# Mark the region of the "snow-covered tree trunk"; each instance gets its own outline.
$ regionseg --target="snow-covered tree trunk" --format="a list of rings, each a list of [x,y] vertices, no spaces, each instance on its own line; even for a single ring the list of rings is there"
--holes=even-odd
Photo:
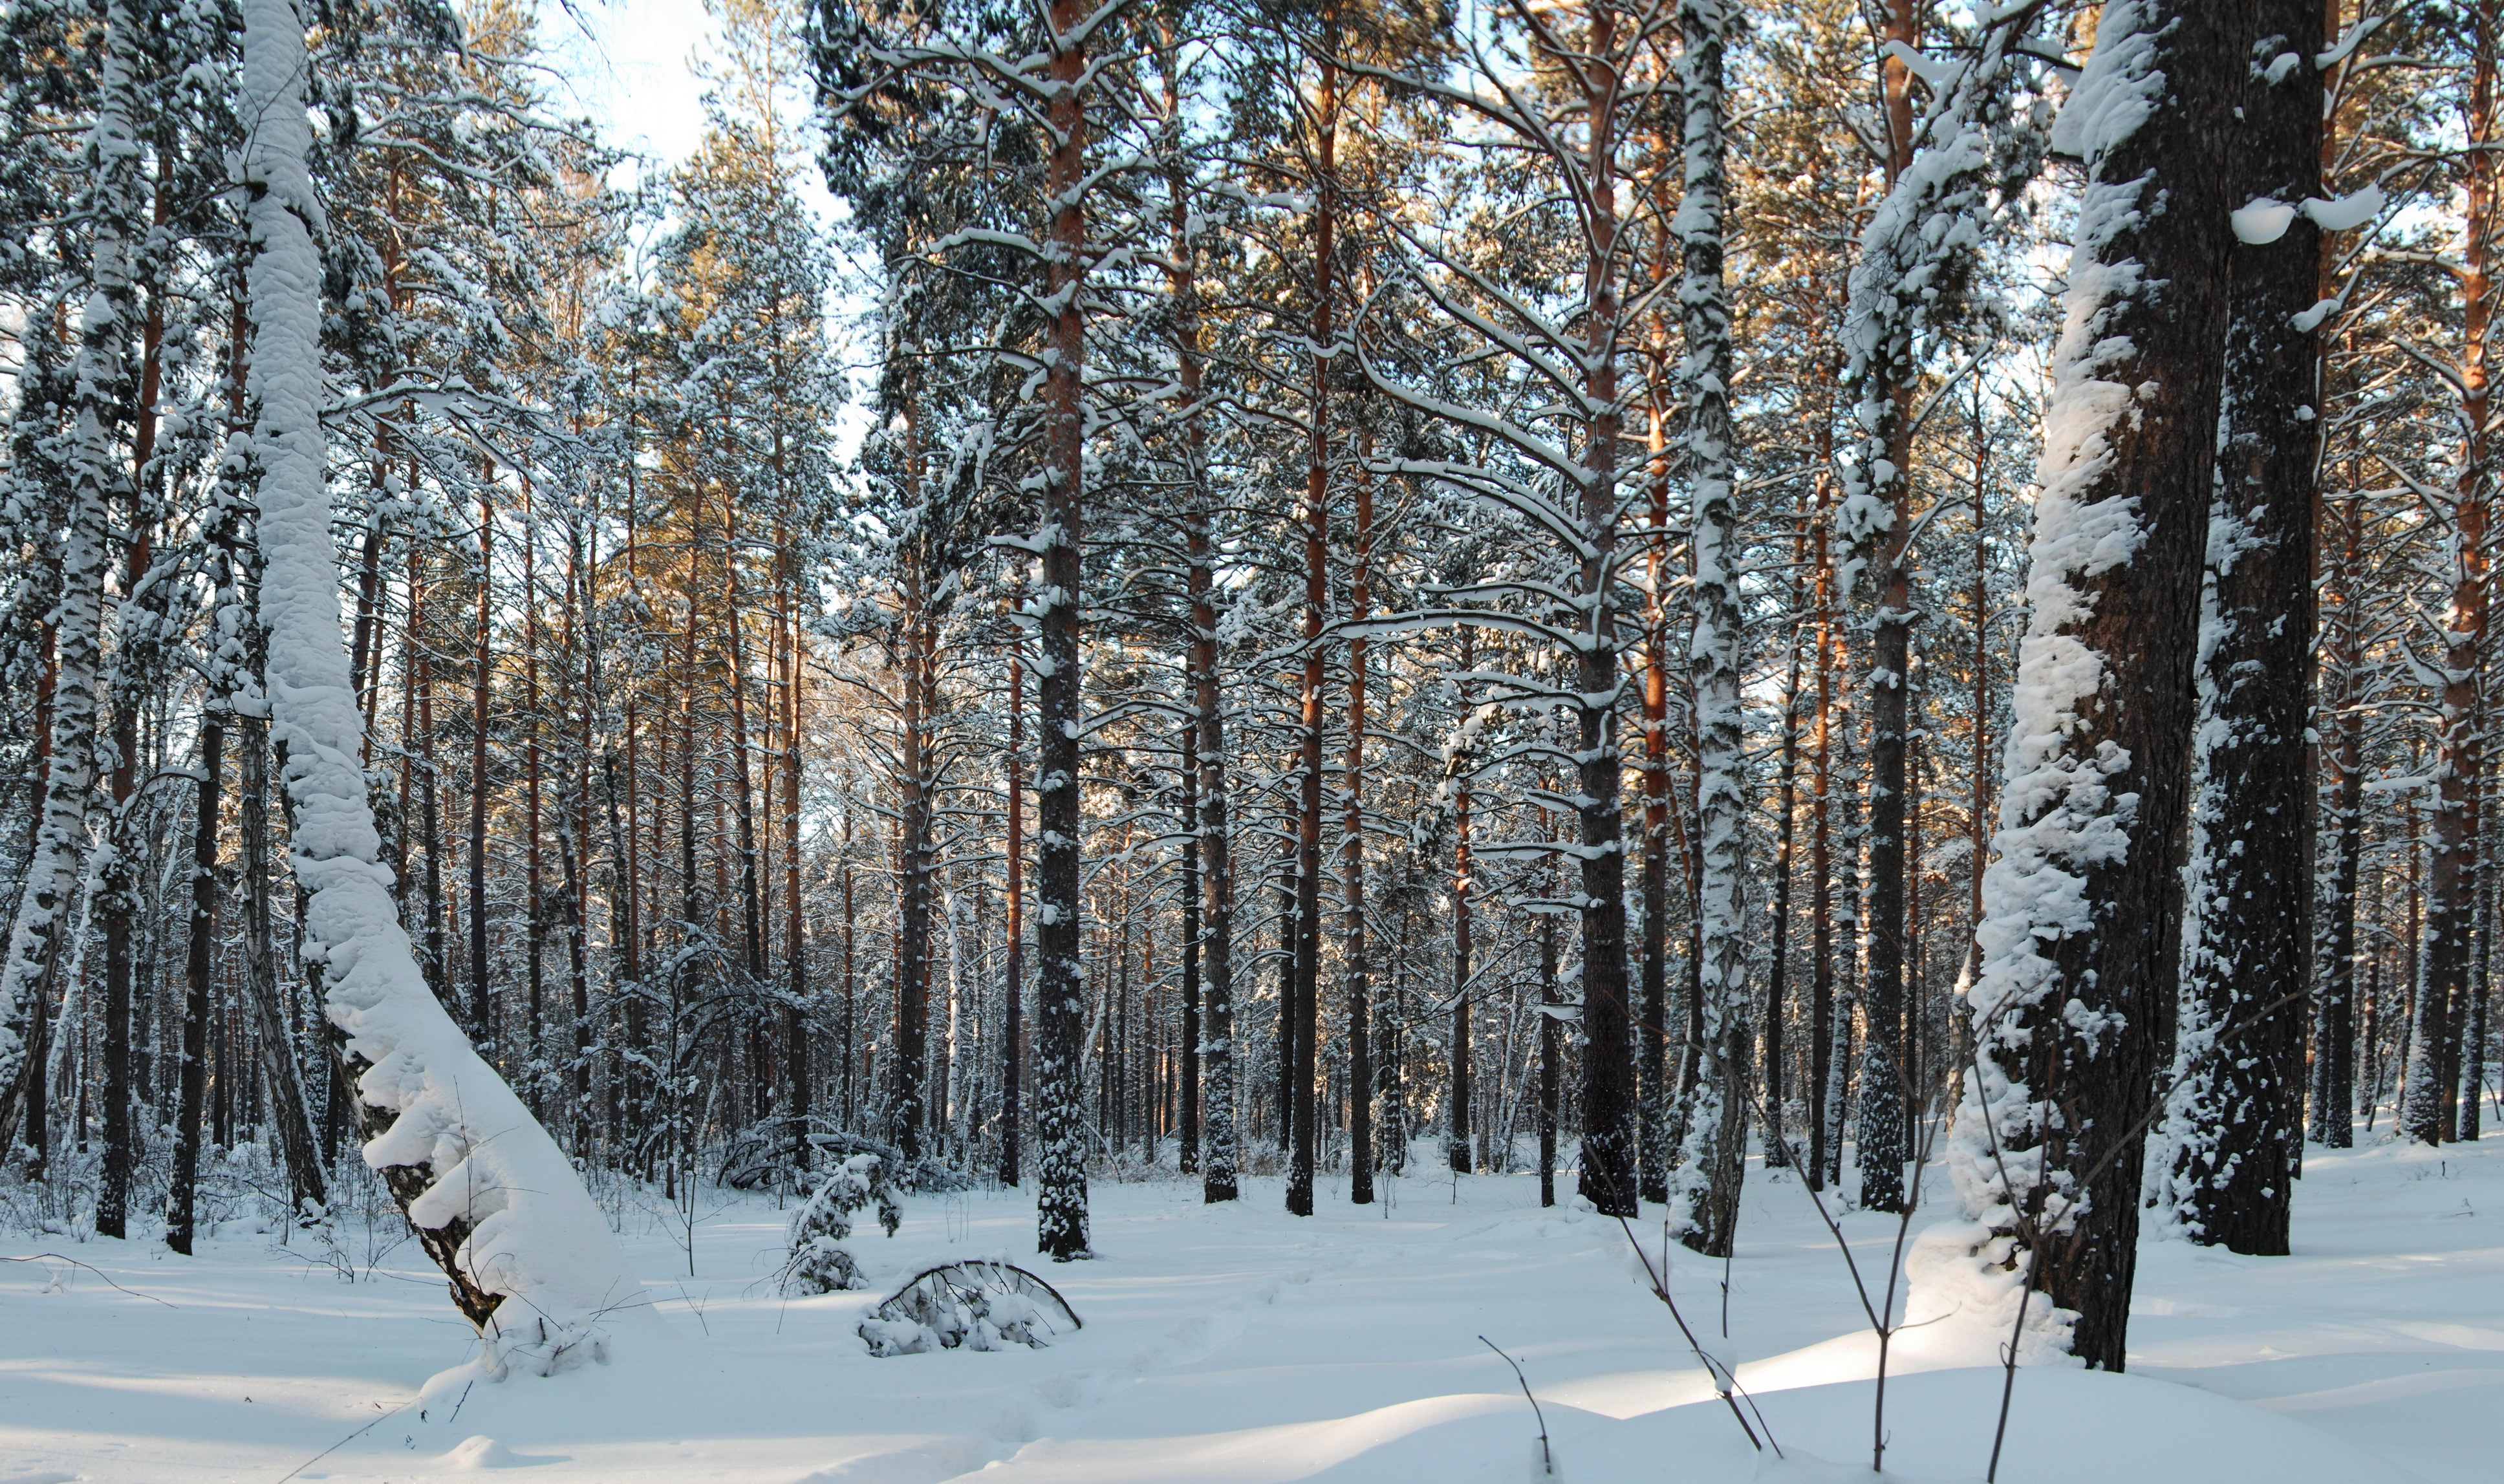
[[[146,230],[138,121],[140,45],[133,12],[125,2],[108,9],[102,73],[86,162],[92,173],[84,204],[90,223],[88,294],[80,318],[69,409],[72,420],[64,509],[53,513],[62,528],[58,600],[53,618],[57,658],[51,700],[51,757],[35,847],[23,878],[0,973],[0,1146],[15,1129],[27,1095],[28,1060],[43,1051],[32,1045],[75,923],[71,910],[88,855],[87,812],[99,767],[97,727],[107,544],[114,500],[131,487],[119,434],[131,399],[127,363],[136,307],[132,276],[137,240]]]
[[[1377,1074],[1372,1053],[1370,970],[1367,949],[1364,753],[1367,713],[1367,639],[1352,633],[1347,646],[1347,696],[1341,826],[1343,929],[1341,943],[1348,1077],[1348,1163],[1350,1204],[1371,1204],[1374,1197],[1374,1106]],[[1354,494],[1354,522],[1349,614],[1351,624],[1362,624],[1369,616],[1373,523],[1372,482],[1361,462],[1369,449],[1361,448]]]
[[[1616,602],[1621,410],[1617,377],[1623,320],[1617,155],[1623,61],[1621,30],[1634,31],[1613,3],[1590,5],[1585,44],[1590,55],[1581,66],[1586,137],[1581,181],[1583,244],[1583,416],[1576,657],[1579,846],[1581,906],[1583,1068],[1581,1193],[1606,1215],[1634,1216],[1638,1209],[1637,1090],[1626,952],[1625,858],[1620,792],[1623,768],[1617,727],[1623,638]],[[1719,279],[1718,244],[1712,277]]]
[[[489,1340],[490,1364],[552,1372],[606,1353],[606,1332],[648,1311],[609,1227],[561,1151],[450,1020],[422,975],[391,896],[360,756],[362,718],[350,683],[321,425],[323,270],[315,240],[322,219],[306,165],[305,26],[291,0],[243,0],[243,114],[255,121],[241,169],[255,252],[247,278],[253,347],[249,384],[258,418],[243,451],[258,468],[259,544],[264,565],[258,615],[270,642],[264,680],[269,716],[287,757],[284,781],[296,810],[290,860],[304,895],[305,954],[323,965],[327,1014],[354,1069],[367,1162],[379,1171],[451,1285],[456,1303]]]
[[[2315,850],[2321,856],[2315,890],[2318,982],[2313,1039],[2311,1138],[2335,1149],[2352,1146],[2355,1082],[2357,901],[2363,850],[2364,725],[2360,710],[2362,618],[2357,606],[2356,576],[2363,559],[2363,500],[2352,494],[2329,513],[2338,547],[2326,565],[2322,593],[2330,638],[2323,664],[2323,687],[2329,694],[2318,722],[2328,778],[2325,818],[2316,824]]]
[[[1851,276],[1846,321],[1847,375],[1859,390],[1853,457],[1843,462],[1846,490],[1835,520],[1845,548],[1836,575],[1845,600],[1864,578],[1875,586],[1865,695],[1870,728],[1864,978],[1861,983],[1867,1025],[1860,1082],[1858,1147],[1862,1205],[1874,1209],[1901,1209],[1909,1132],[1906,978],[1909,781],[1908,669],[1913,622],[1909,550],[1915,392],[1938,329],[1958,312],[1996,207],[2034,171],[2040,143],[2011,97],[2022,44],[2039,20],[2039,8],[2007,7],[1991,18],[1969,56],[1947,78],[1932,76],[1933,102],[1917,126],[1910,98],[1918,27],[1913,0],[1890,0],[1883,74],[1890,192],[1865,230]]]
[[[2027,632],[2021,645],[1995,865],[1989,869],[1977,981],[1968,991],[1977,1047],[1950,1141],[1949,1164],[1972,1219],[1974,1281],[2009,1294],[2021,1273],[2065,1315],[2068,1348],[2092,1366],[2122,1367],[2139,1222],[2139,1160],[2152,1084],[2172,1033],[2181,892],[2176,851],[2185,813],[2200,577],[2213,477],[2226,295],[2235,105],[2243,97],[2252,7],[2248,0],[2110,0],[2102,13],[2095,51],[2056,127],[2054,146],[2086,160],[2034,522]]]
[[[2315,333],[2302,317],[2313,301],[2318,226],[2295,212],[2275,241],[2253,228],[2234,249],[2216,478],[2204,585],[2179,1015],[2168,1134],[2177,1218],[2192,1239],[2252,1254],[2285,1254],[2294,1160],[2300,1152],[2305,1008],[2311,984],[2311,934],[2291,930],[2308,913],[2312,787],[2308,766],[2313,618],[2313,551],[2319,422]],[[2318,0],[2257,0],[2260,37],[2292,65],[2268,65],[2245,86],[2235,194],[2247,201],[2243,221],[2318,195],[2320,173],[2322,14]]]
[[[1865,309],[1849,327],[1868,335],[1855,367],[1863,378],[1858,419],[1867,433],[1840,509],[1849,554],[1839,570],[1845,600],[1874,558],[1875,598],[1865,692],[1870,730],[1864,979],[1861,991],[1866,1018],[1860,1084],[1858,1140],[1861,1206],[1898,1212],[1905,1205],[1906,1088],[1900,1031],[1905,996],[1908,667],[1912,617],[1906,548],[1910,513],[1916,327],[1898,315],[1886,324]],[[1918,39],[1915,0],[1887,0],[1885,33],[1890,52],[1881,64],[1887,172],[1892,194],[1905,190],[1914,156],[1911,49]],[[1866,297],[1883,297],[1891,309],[1900,291],[1892,284]],[[1903,257],[1901,246],[1889,241],[1876,257]],[[1883,231],[1895,224],[1883,213],[1873,225]]]
[[[2487,339],[2493,311],[2490,255],[2499,200],[2494,130],[2498,37],[2504,8],[2487,3],[2462,17],[2472,28],[2472,72],[2462,120],[2468,148],[2461,256],[2455,272],[2463,303],[2461,342],[2452,379],[2463,434],[2448,552],[2452,586],[2443,621],[2444,656],[2419,988],[2414,1012],[2402,1125],[2410,1139],[2438,1144],[2454,1133],[2459,1022],[2468,998],[2478,876],[2477,847],[2484,744],[2479,707],[2479,670],[2487,622],[2489,574],[2486,543],[2491,495],[2490,402]]]
[[[1328,519],[1331,466],[1330,385],[1334,356],[1333,289],[1339,71],[1327,58],[1321,62],[1314,115],[1310,184],[1314,208],[1311,216],[1313,291],[1305,491],[1297,516],[1303,529],[1304,593],[1303,610],[1292,992],[1292,1095],[1283,1111],[1293,1123],[1284,1204],[1292,1214],[1311,1216],[1318,1135],[1316,1094],[1319,1019],[1323,788],[1328,583]]]
[[[103,1156],[94,1216],[99,1234],[126,1237],[130,1188],[136,1154],[132,1084],[133,938],[144,848],[133,833],[132,799],[138,786],[139,718],[161,680],[169,589],[161,571],[150,581],[157,514],[139,484],[156,441],[153,402],[160,387],[163,294],[152,294],[138,340],[141,375],[135,388],[118,367],[122,408],[132,426],[129,463],[115,470],[115,483],[131,498],[122,547],[126,555],[110,684],[110,814],[93,888],[94,912],[103,938]],[[142,57],[138,16],[126,2],[106,7],[106,58],[99,123],[91,143],[95,189],[92,203],[99,234],[116,238],[122,316],[136,313],[136,278],[149,230],[140,144],[136,134],[148,107],[140,91]],[[117,137],[107,137],[107,118]]]
[[[1676,220],[1685,269],[1679,296],[1687,354],[1680,371],[1689,398],[1685,441],[1692,503],[1690,534],[1694,625],[1690,653],[1696,712],[1698,787],[1700,1074],[1690,1101],[1681,1164],[1673,1176],[1672,1210],[1687,1246],[1715,1257],[1728,1253],[1737,1218],[1749,1118],[1744,993],[1745,962],[1741,856],[1748,809],[1740,689],[1741,620],[1735,526],[1736,434],[1728,400],[1732,355],[1723,273],[1724,219],[1723,55],[1731,21],[1722,0],[1682,0],[1678,78],[1685,108],[1685,190]]]
[[[1081,80],[1088,60],[1084,23],[1092,14],[1081,0],[1053,0],[1048,16],[1052,142],[1047,173],[1052,206],[1043,302],[1054,307],[1046,388],[1041,590],[1035,602],[1040,636],[1037,856],[1039,978],[1035,1064],[1039,1250],[1061,1261],[1089,1252],[1082,1006],[1086,973],[1080,959],[1080,727],[1083,718],[1079,647],[1080,611],[1084,602],[1081,524],[1085,470],[1083,390],[1086,122]]]

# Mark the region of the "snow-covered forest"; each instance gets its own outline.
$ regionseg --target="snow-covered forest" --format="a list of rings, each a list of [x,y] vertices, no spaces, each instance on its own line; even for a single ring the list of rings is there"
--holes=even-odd
[[[806,1394],[857,1447],[673,1464],[665,1444],[539,1457],[435,1420],[301,1477],[570,1460],[591,1477],[940,1480],[998,1463],[1078,1479],[1498,1477],[1683,1450],[1735,1479],[1794,1425],[1838,1467],[2003,1477],[2219,1477],[2188,1437],[2310,1477],[2466,1478],[2474,1404],[2307,1433],[2313,1396],[2384,1385],[2423,1344],[2504,1355],[2504,1248],[2417,1228],[2504,1199],[2481,1125],[2504,1110],[2490,982],[2504,815],[2484,745],[2499,443],[2488,380],[2504,214],[2503,0],[712,0],[700,143],[677,159],[625,150],[569,84],[588,0],[0,0],[0,1479],[261,1476],[250,1420],[189,1424],[243,1452],[142,1459],[35,1377],[58,1361],[264,1375],[324,1343],[273,1272],[408,1280],[356,1343],[363,1397],[672,1439],[686,1333],[738,1335],[741,1405]],[[1388,1263],[1509,1294],[1478,1319],[1372,1290],[1233,1382],[1410,1339],[1351,1394],[1150,1407],[1123,1437],[1217,1432],[1490,1394],[1450,1436],[1291,1442],[1270,1473],[1230,1453],[1055,1454],[1040,1408],[1110,1408],[1116,1377],[1202,1364],[1318,1272]],[[992,1366],[926,1350],[1027,1348],[1003,1409],[951,1432],[889,1367]],[[2212,1416],[2163,1388],[2017,1373],[2235,1367],[2291,1354],[2320,1363]],[[2428,1314],[2395,1350],[2284,1341],[2349,1312]],[[345,1391],[302,1405],[310,1440],[372,1419]],[[2049,1398],[2105,1437],[2046,1453]],[[1841,1389],[1826,1415],[1748,1393]],[[271,1321],[234,1362],[228,1312]],[[2166,1324],[2268,1314],[2190,1340]]]

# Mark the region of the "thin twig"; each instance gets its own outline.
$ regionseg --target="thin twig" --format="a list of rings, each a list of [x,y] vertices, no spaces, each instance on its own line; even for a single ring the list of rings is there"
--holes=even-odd
[[[1625,1217],[1617,1218],[1647,1273],[1653,1294],[1669,1310],[1691,1350],[1711,1377],[1717,1394],[1722,1398],[1755,1449],[1760,1452],[1770,1443],[1779,1459],[1784,1456],[1767,1424],[1762,1440],[1740,1409],[1732,1394],[1747,1395],[1736,1381],[1735,1372],[1705,1351],[1683,1316],[1667,1287],[1665,1272],[1655,1269]],[[1752,1397],[1749,1400],[1751,1410],[1756,1408]],[[1760,1425],[1764,1420],[1758,1410],[1757,1420]]]
[[[1513,1370],[1526,1398],[1533,1407],[1539,1428],[1539,1436],[1543,1459],[1543,1472],[1551,1476],[1556,1472],[1548,1434],[1545,1425],[1544,1412],[1540,1407],[1517,1362],[1481,1333],[1478,1338],[1505,1361]]]
[[[100,1270],[83,1261],[52,1253],[46,1253],[25,1257],[0,1257],[0,1261],[18,1262],[31,1262],[47,1260],[60,1261],[89,1272],[123,1294],[173,1308],[179,1307],[166,1300],[123,1287]]]

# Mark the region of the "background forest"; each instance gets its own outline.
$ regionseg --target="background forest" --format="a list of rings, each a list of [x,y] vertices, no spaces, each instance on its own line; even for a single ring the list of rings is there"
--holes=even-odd
[[[2117,1368],[2139,1215],[2194,1240],[2280,1254],[2306,1140],[2477,1140],[2493,1084],[2494,772],[2485,757],[2498,136],[2496,0],[2115,0],[1484,3],[718,0],[702,148],[669,171],[638,170],[564,108],[538,15],[514,0],[12,0],[0,9],[0,1224],[190,1244],[204,1222],[399,1200],[482,1328],[504,1296],[597,1315],[599,1295],[547,1296],[578,1191],[806,1191],[831,1161],[869,1152],[918,1187],[1031,1186],[1047,1254],[1088,1252],[1089,1182],[1283,1175],[1288,1210],[1375,1200],[1385,1182],[1524,1170],[1612,1216],[1662,1201],[1689,1247],[1727,1254],[1752,1156],[1867,1210],[1902,1210],[1939,1159],[1991,1231],[1976,1260],[2054,1296],[2076,1353]],[[488,1157],[486,1084],[505,1086],[577,1177],[533,1205],[528,1140]],[[395,928],[428,1008],[375,986]]]

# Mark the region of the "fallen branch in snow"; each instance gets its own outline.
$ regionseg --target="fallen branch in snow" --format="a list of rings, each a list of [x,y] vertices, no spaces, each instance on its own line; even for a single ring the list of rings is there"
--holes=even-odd
[[[1512,1367],[1526,1398],[1532,1406],[1538,1423],[1543,1473],[1552,1476],[1556,1473],[1551,1446],[1544,1419],[1544,1411],[1539,1406],[1518,1363],[1481,1333],[1478,1338],[1492,1350]]]
[[[1624,1216],[1617,1219],[1648,1277],[1652,1292],[1668,1309],[1690,1349],[1711,1377],[1717,1393],[1724,1402],[1754,1447],[1761,1453],[1770,1444],[1778,1459],[1785,1456],[1753,1400],[1738,1383],[1733,1369],[1706,1352],[1684,1318],[1667,1287],[1667,1254],[1665,1249],[1661,1267],[1655,1268]],[[1762,1440],[1740,1409],[1734,1395],[1747,1400],[1749,1410],[1756,1412],[1757,1425],[1764,1428]]]
[[[95,1267],[83,1261],[52,1253],[46,1253],[23,1257],[0,1257],[0,1261],[17,1262],[57,1261],[87,1270],[123,1294],[173,1308],[180,1307],[158,1297],[125,1288]]]

